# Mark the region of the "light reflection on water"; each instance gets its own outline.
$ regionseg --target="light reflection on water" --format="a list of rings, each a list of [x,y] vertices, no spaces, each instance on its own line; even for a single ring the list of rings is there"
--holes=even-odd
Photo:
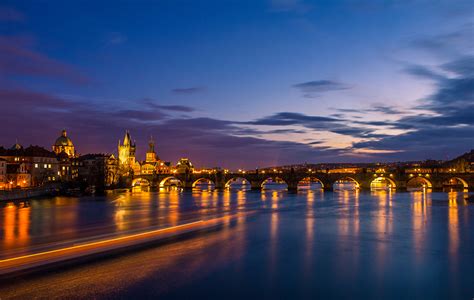
[[[397,193],[390,190],[363,192],[356,189],[327,192],[320,190],[307,190],[294,194],[277,190],[259,192],[206,190],[183,193],[176,191],[113,195],[107,198],[55,198],[3,204],[0,209],[0,251],[7,254],[12,250],[67,239],[72,240],[92,235],[119,232],[154,226],[168,226],[218,215],[226,217],[220,231],[172,246],[173,252],[160,248],[149,250],[161,253],[160,257],[170,257],[166,264],[150,261],[145,264],[139,259],[140,253],[133,254],[134,259],[124,266],[123,274],[113,273],[116,278],[109,278],[109,291],[120,283],[120,289],[141,296],[168,294],[183,298],[190,297],[194,286],[195,297],[202,296],[203,287],[212,288],[218,296],[230,291],[244,297],[249,288],[267,290],[270,295],[284,297],[297,288],[314,296],[343,297],[355,294],[364,297],[386,297],[385,291],[390,291],[399,296],[413,296],[409,289],[395,289],[403,285],[418,291],[429,291],[423,296],[450,297],[451,289],[456,290],[456,296],[470,294],[469,284],[474,278],[470,269],[474,247],[470,229],[474,228],[473,207],[464,200],[465,192],[437,193],[422,191],[407,193]],[[107,296],[107,290],[100,290],[101,279],[84,269],[80,282],[85,293],[89,290]],[[164,280],[164,286],[177,278],[184,266],[187,275],[177,282],[190,288],[165,290],[154,287],[157,279]],[[256,210],[258,215],[231,221],[229,214]],[[432,288],[433,276],[446,283]],[[102,266],[107,270],[119,262],[109,261]],[[53,286],[56,280],[51,280],[50,291],[62,292]],[[163,279],[163,268],[171,274]],[[188,256],[195,258],[183,265]],[[210,282],[219,282],[217,287]],[[147,276],[139,275],[146,271]]]
[[[307,280],[311,271],[311,266],[313,262],[314,233],[314,230],[316,217],[314,209],[316,198],[316,194],[323,195],[322,190],[319,194],[315,191],[309,190],[306,195],[307,197],[306,203],[307,207],[306,209],[307,211],[305,228],[306,232],[305,250],[304,267],[305,279]]]

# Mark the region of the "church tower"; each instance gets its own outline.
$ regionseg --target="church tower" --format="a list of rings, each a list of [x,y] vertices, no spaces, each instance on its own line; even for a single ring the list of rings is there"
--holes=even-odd
[[[119,139],[118,146],[118,151],[119,161],[121,166],[132,167],[134,166],[135,162],[135,155],[136,147],[134,142],[133,144],[130,134],[128,130],[127,130],[124,137],[123,144]]]
[[[155,150],[155,145],[154,141],[152,137],[150,137],[149,146],[148,150],[146,154],[146,162],[149,163],[153,163],[157,161],[157,156]]]

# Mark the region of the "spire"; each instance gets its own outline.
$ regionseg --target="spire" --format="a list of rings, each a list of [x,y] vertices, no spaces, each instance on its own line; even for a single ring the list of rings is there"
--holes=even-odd
[[[149,148],[148,152],[150,153],[154,153],[155,152],[154,148],[155,144],[152,136],[150,136],[149,144]]]
[[[64,128],[62,131],[62,135],[63,137],[67,137],[67,132]]]
[[[126,130],[125,136],[124,138],[123,145],[130,145],[131,141],[131,138],[128,130]]]
[[[23,148],[23,146],[18,143],[18,138],[16,138],[16,143],[10,148],[13,150],[19,150]]]

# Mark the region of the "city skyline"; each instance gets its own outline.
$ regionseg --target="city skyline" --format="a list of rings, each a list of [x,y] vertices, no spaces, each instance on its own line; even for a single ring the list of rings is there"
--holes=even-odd
[[[139,7],[126,2],[114,3],[101,2],[102,9],[89,10],[86,5],[56,2],[5,2],[0,7],[0,95],[4,123],[9,124],[0,137],[0,144],[9,147],[17,138],[22,145],[35,144],[49,148],[60,130],[67,129],[80,153],[115,152],[117,141],[127,129],[137,141],[137,156],[144,157],[150,135],[154,135],[157,153],[168,162],[188,156],[196,165],[251,168],[299,163],[393,161],[435,159],[450,159],[470,150],[474,144],[474,69],[473,4],[469,1],[411,2],[340,1],[327,3],[307,1],[276,0],[272,1],[239,1],[194,3],[190,1],[154,2]],[[80,14],[83,18],[69,18],[73,14]]]
[[[474,0],[24,0],[1,0],[0,9],[0,161],[0,299],[328,299],[468,299],[474,296],[473,245],[474,208]]]

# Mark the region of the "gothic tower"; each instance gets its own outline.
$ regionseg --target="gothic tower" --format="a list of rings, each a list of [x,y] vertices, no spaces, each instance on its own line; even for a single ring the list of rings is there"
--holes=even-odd
[[[119,139],[118,146],[118,150],[119,162],[121,166],[132,167],[135,163],[135,154],[136,148],[135,143],[132,142],[130,134],[128,130],[127,130],[124,137],[123,144]]]

